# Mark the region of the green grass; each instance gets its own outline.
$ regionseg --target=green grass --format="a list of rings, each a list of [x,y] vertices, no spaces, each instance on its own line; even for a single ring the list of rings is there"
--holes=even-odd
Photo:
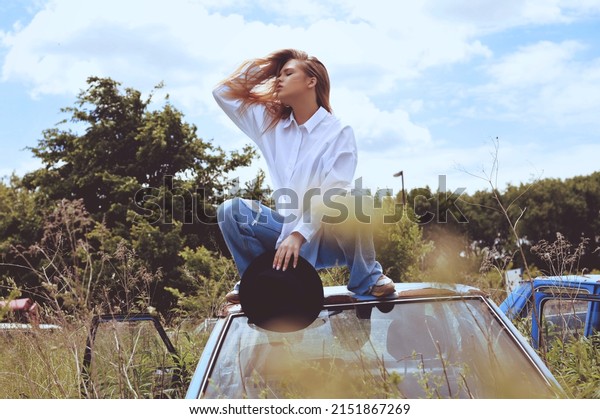
[[[84,328],[74,325],[64,325],[62,329],[51,331],[38,330],[24,331],[13,331],[0,333],[0,398],[79,398],[79,381],[80,377],[79,368],[83,355],[86,332]]]
[[[566,342],[558,341],[546,352],[546,357],[548,365],[556,378],[571,398],[600,398],[600,333],[596,333],[592,338],[582,338]]]
[[[138,398],[183,397],[189,376],[193,371],[209,332],[195,332],[193,326],[180,321],[177,327],[166,330],[178,351],[179,357],[175,362],[163,349],[161,344],[157,344],[154,331],[143,328],[132,331],[123,328],[107,327],[98,331],[92,366],[93,388],[86,392],[83,387],[82,362],[90,322],[83,319],[69,324],[62,324],[61,329],[50,331],[32,329],[28,331],[13,331],[0,333],[0,398],[62,399],[67,398]],[[159,374],[162,366],[173,367],[183,367],[182,384],[173,391],[163,391],[170,386],[170,374]]]
[[[38,399],[87,398],[135,398],[182,397],[210,332],[197,327],[202,323],[202,318],[182,317],[195,314],[179,311],[166,329],[179,354],[179,358],[175,361],[155,343],[156,337],[148,331],[131,330],[125,327],[108,326],[97,334],[95,369],[91,372],[95,387],[83,391],[82,361],[91,318],[71,318],[67,321],[58,315],[45,321],[61,325],[61,329],[51,331],[40,330],[0,332],[0,398],[33,398]],[[592,340],[584,339],[556,344],[544,355],[550,369],[571,398],[600,398],[600,352],[598,348],[598,336],[595,346]],[[491,273],[466,277],[463,282],[480,288],[494,296],[494,300],[498,302],[504,297],[501,280]],[[320,272],[325,285],[341,285],[347,275],[345,268],[334,268]],[[170,374],[162,374],[164,366],[181,369],[183,383],[174,390],[168,390]],[[526,336],[528,326],[522,322],[518,326]]]

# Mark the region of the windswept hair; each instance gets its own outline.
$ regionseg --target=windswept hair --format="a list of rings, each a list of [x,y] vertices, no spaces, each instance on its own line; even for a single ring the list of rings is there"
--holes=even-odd
[[[298,60],[300,68],[305,72],[308,77],[313,77],[317,79],[316,88],[317,104],[331,113],[332,112],[329,100],[330,88],[330,80],[325,66],[316,58],[303,51],[292,49],[283,49],[274,52],[266,57],[246,61],[229,77],[221,83],[230,88],[226,95],[232,99],[241,99],[243,103],[242,110],[253,104],[263,104],[272,118],[267,130],[273,128],[279,120],[284,119],[290,116],[292,109],[283,105],[276,97],[275,92],[278,77],[283,66],[292,59]]]

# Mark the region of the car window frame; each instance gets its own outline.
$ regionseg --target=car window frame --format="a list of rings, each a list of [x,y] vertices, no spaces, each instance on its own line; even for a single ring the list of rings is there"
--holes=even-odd
[[[577,293],[573,295],[569,293],[553,293],[541,292],[535,296],[536,306],[539,311],[539,321],[535,318],[532,324],[532,335],[534,342],[536,348],[544,348],[548,349],[547,343],[543,334],[543,328],[541,324],[544,306],[548,301],[561,299],[561,297],[565,297],[570,300],[578,300],[587,301],[590,305],[587,310],[583,332],[584,336],[589,336],[592,332],[593,323],[592,316],[594,316],[593,303],[600,304],[600,295],[591,294],[588,289],[586,292]]]

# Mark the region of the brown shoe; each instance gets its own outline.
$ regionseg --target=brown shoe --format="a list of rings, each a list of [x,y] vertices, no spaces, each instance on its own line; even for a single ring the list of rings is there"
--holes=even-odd
[[[226,301],[231,304],[240,304],[239,287],[239,282],[237,282],[234,287],[233,290],[226,294]]]
[[[388,276],[382,275],[377,281],[370,291],[371,295],[378,298],[383,297],[389,296],[395,292],[395,286],[392,280]]]

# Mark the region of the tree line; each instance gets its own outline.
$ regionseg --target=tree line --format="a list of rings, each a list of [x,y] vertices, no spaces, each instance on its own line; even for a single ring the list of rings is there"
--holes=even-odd
[[[47,300],[63,311],[122,311],[151,306],[164,313],[202,303],[201,312],[207,314],[237,278],[216,223],[216,206],[230,195],[265,200],[270,191],[264,183],[264,174],[260,170],[252,181],[241,185],[230,175],[238,168],[248,166],[257,155],[251,145],[229,153],[198,136],[197,127],[184,121],[184,115],[166,99],[159,108],[152,101],[161,88],[160,84],[145,100],[140,92],[108,78],[90,77],[73,106],[62,109],[66,117],[53,128],[47,129],[31,152],[40,159],[42,167],[21,177],[14,175],[0,184],[0,298],[17,289],[23,294]],[[582,263],[590,269],[600,269],[597,247],[600,242],[600,172],[565,180],[548,179],[465,196],[420,187],[408,191],[406,206],[401,195],[386,198],[385,208],[402,208],[394,222],[375,230],[376,249],[381,263],[397,281],[436,279],[436,275],[454,275],[450,272],[435,272],[431,269],[442,255],[472,269],[481,263],[483,249],[498,255],[510,255],[519,247],[530,248],[541,240],[554,241],[557,231],[574,244],[587,239],[590,251],[584,253]],[[533,265],[541,263],[528,249],[527,256]],[[507,218],[520,221],[512,231]]]
[[[428,187],[412,189],[407,195],[408,204],[414,211],[418,223],[422,226],[424,238],[436,242],[438,250],[450,249],[451,256],[460,260],[474,260],[484,251],[496,258],[510,260],[512,268],[525,268],[525,263],[537,267],[542,273],[553,274],[566,273],[547,269],[547,263],[538,249],[540,243],[562,242],[572,255],[578,247],[582,247],[577,261],[580,273],[600,269],[600,171],[589,175],[579,176],[563,180],[547,178],[517,185],[508,185],[502,190],[492,187],[469,194],[446,191],[431,191]],[[522,251],[526,260],[513,256]],[[557,257],[568,258],[567,253]]]

